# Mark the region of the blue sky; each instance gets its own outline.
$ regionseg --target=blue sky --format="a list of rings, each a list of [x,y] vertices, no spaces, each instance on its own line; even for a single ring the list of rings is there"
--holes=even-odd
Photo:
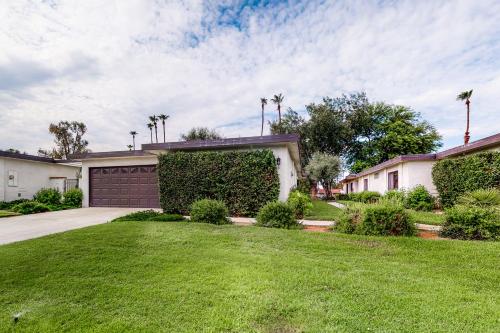
[[[226,137],[260,134],[260,98],[279,93],[285,94],[284,107],[303,111],[306,104],[353,91],[365,91],[371,100],[408,105],[437,127],[444,139],[444,148],[461,144],[465,125],[465,106],[455,100],[456,94],[467,89],[474,89],[471,118],[472,141],[500,131],[500,2],[492,0],[478,1],[222,1],[19,1],[0,2],[0,148],[16,148],[33,153],[40,147],[49,148],[53,142],[47,130],[49,123],[61,120],[80,120],[88,125],[90,146],[93,151],[125,149],[130,142],[129,130],[139,131],[138,143],[148,142],[147,115],[165,113],[171,115],[167,125],[167,139],[173,141],[193,126],[216,127]],[[278,114],[270,104],[266,116],[270,121]]]

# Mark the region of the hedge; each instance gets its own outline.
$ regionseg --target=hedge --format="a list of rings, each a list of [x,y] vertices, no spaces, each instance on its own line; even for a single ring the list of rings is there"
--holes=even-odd
[[[236,216],[255,216],[261,207],[267,203],[278,199],[279,193],[279,179],[275,158],[271,150],[259,150],[255,151],[211,152],[176,152],[163,154],[158,157],[159,161],[158,168],[161,207],[166,212],[188,214],[191,204],[201,199],[211,199],[223,201],[226,205],[231,215]]]
[[[486,152],[453,159],[445,159],[437,162],[434,166],[432,172],[432,177],[440,198],[441,202],[444,207],[451,207],[457,200],[464,193],[480,189],[497,188],[500,186],[500,152]]]

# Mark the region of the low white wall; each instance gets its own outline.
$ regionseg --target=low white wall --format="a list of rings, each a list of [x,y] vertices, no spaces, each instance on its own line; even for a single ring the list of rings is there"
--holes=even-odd
[[[140,165],[149,165],[158,164],[157,156],[153,155],[151,156],[132,157],[112,158],[105,158],[82,161],[82,175],[80,187],[84,195],[83,202],[83,207],[89,207],[89,168],[96,167],[121,166]],[[261,148],[262,149],[270,149],[276,158],[280,158],[280,164],[278,167],[278,172],[280,183],[280,187],[279,200],[284,201],[286,200],[291,189],[297,185],[297,168],[286,146],[281,147]]]
[[[7,158],[2,158],[0,161],[0,175],[2,179],[0,181],[0,201],[10,201],[22,198],[27,199],[32,199],[34,194],[42,188],[56,187],[63,190],[60,186],[60,180],[56,185],[54,178],[60,178],[76,179],[79,167],[63,165],[59,164]],[[17,186],[8,186],[8,177],[9,171],[16,171],[18,180]]]

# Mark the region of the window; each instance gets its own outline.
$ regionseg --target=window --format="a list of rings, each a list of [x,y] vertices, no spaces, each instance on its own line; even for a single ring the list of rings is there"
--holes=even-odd
[[[11,187],[17,187],[18,185],[18,175],[17,171],[9,170],[8,173],[8,186]]]
[[[352,193],[354,190],[354,185],[353,187],[354,183],[352,181],[350,184],[350,192]]]
[[[364,191],[368,191],[368,179],[364,179],[363,182],[363,187]]]
[[[388,190],[398,189],[398,171],[396,171],[388,173]]]

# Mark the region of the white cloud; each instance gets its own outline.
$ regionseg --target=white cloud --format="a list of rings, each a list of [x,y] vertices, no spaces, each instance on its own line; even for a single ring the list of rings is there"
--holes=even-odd
[[[354,90],[365,90],[371,99],[409,105],[434,124],[445,137],[445,146],[460,144],[464,125],[465,107],[454,99],[459,91],[474,88],[471,131],[473,139],[500,132],[498,102],[500,95],[500,3],[496,1],[413,1],[389,2],[378,5],[361,2],[308,2],[250,7],[198,1],[172,1],[161,4],[155,1],[101,1],[1,2],[0,10],[0,148],[13,147],[31,152],[52,145],[47,129],[49,123],[60,120],[82,120],[88,125],[91,148],[96,151],[124,149],[130,140],[128,132],[134,129],[140,132],[138,142],[148,142],[147,116],[153,113],[165,113],[171,116],[167,124],[167,139],[175,140],[192,126],[217,127],[225,136],[256,135],[260,132],[260,97],[282,92],[285,96],[285,106],[300,110],[308,103]],[[276,114],[270,104],[267,110],[271,118]]]

